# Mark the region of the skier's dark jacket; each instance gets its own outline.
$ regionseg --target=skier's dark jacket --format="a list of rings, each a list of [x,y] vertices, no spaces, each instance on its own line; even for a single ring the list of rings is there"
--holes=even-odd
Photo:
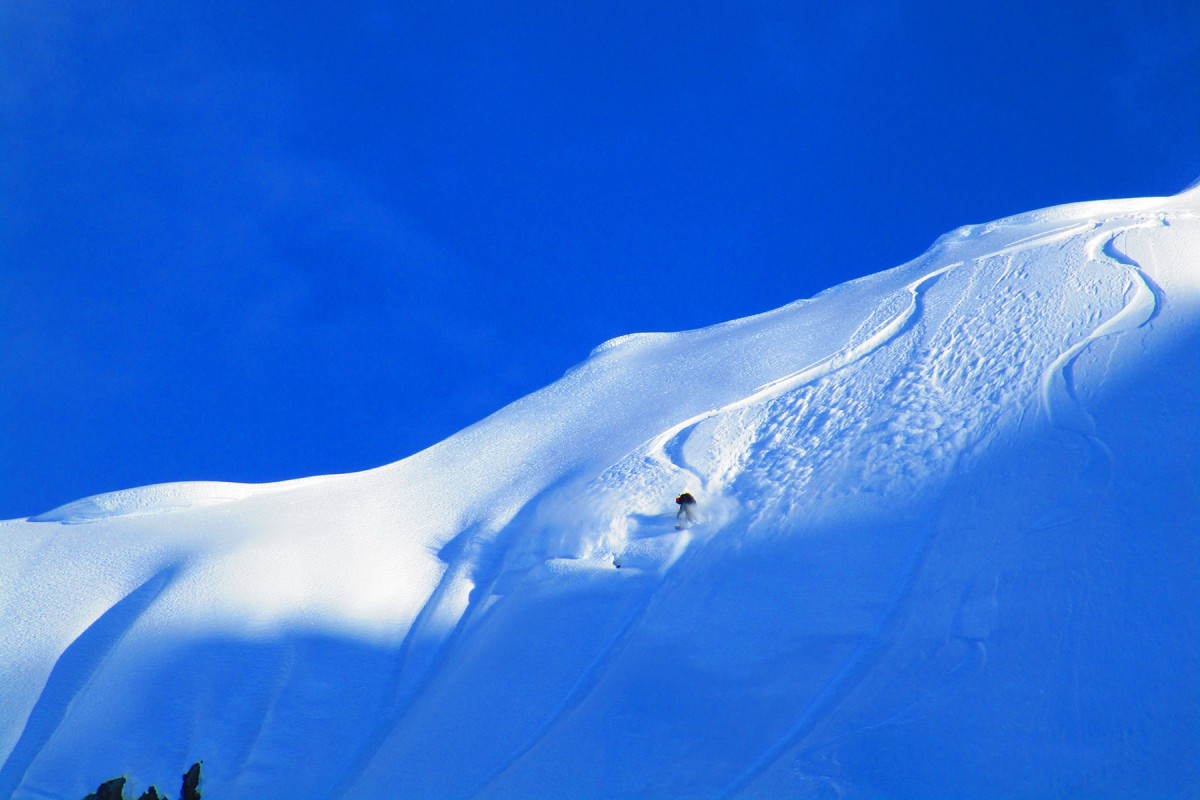
[[[685,492],[678,496],[675,501],[678,505],[695,505],[696,501],[690,493]]]

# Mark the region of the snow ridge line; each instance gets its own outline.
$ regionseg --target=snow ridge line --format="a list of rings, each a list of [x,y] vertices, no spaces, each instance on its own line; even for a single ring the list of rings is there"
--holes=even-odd
[[[145,612],[172,582],[179,568],[177,564],[167,564],[107,609],[80,633],[57,658],[38,699],[28,715],[22,732],[0,768],[0,797],[10,797],[21,786],[26,774],[66,717],[79,694],[87,689],[93,678]]]
[[[798,387],[814,383],[848,366],[865,358],[911,329],[920,315],[923,296],[943,275],[966,262],[958,261],[930,272],[907,286],[910,298],[907,306],[860,343],[846,346],[802,369],[764,384],[747,396],[721,407],[704,412],[679,423],[655,437],[647,446],[647,456],[667,471],[692,472],[671,460],[666,451],[670,443],[682,434],[710,418],[772,400]],[[703,479],[692,473],[702,485]]]
[[[1072,238],[1077,234],[1096,228],[1098,223],[1092,220],[1088,220],[1083,222],[1066,225],[1047,231],[1040,232],[1012,241],[1002,248],[980,257],[994,257],[1012,254],[1025,249],[1032,245],[1041,245]]]
[[[479,526],[474,524],[458,535],[464,540],[463,552],[451,560],[438,583],[410,625],[396,653],[388,680],[390,699],[375,716],[375,722],[360,742],[339,780],[328,793],[331,798],[344,797],[407,713],[456,638],[463,625],[466,609],[459,609],[454,627],[445,633],[427,632],[432,623],[446,605],[454,603],[453,592],[456,586],[469,578]],[[423,645],[428,651],[423,653],[417,650]]]

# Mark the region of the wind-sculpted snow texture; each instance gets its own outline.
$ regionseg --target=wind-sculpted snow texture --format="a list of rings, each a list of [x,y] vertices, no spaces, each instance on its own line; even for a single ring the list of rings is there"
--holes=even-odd
[[[688,333],[635,335],[608,343],[558,382],[422,453],[374,471],[270,485],[176,484],[103,495],[0,528],[0,798],[73,798],[122,773],[133,796],[180,765],[204,760],[206,798],[502,797],[1126,798],[1200,796],[1200,414],[1200,188],[1175,197],[1064,206],[951,232],[915,261],[759,316]],[[672,498],[684,490],[700,499],[701,525],[677,531]]]

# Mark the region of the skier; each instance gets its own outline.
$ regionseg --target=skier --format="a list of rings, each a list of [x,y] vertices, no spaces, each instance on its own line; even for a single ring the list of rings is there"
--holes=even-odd
[[[675,502],[679,505],[679,509],[677,513],[677,520],[684,519],[676,524],[676,529],[682,529],[687,525],[694,523],[697,519],[693,510],[696,505],[696,500],[690,493],[684,492],[676,498]]]

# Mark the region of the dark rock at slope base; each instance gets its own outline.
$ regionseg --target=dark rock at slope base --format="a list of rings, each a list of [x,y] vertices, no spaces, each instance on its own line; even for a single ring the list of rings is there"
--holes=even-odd
[[[123,790],[127,779],[123,777],[118,777],[105,782],[99,786],[96,792],[86,796],[83,800],[124,800]],[[180,800],[200,800],[201,796],[198,787],[200,776],[201,762],[197,762],[184,774],[180,795]],[[137,800],[168,800],[164,796],[160,795],[154,786],[150,786]]]
[[[96,792],[85,797],[84,800],[123,800],[123,789],[126,782],[126,778],[120,777],[105,782],[100,785]]]
[[[197,762],[184,774],[180,800],[200,800],[201,796],[197,788],[199,782],[201,763]]]

